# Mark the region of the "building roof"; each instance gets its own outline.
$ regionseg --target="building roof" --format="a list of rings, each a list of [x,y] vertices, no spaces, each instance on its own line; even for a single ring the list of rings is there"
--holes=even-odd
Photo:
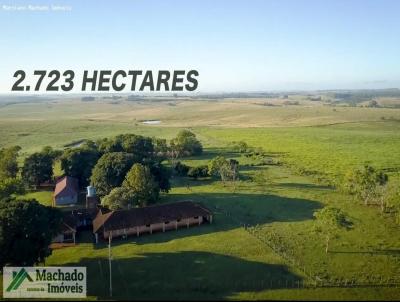
[[[80,209],[75,209],[71,211],[65,212],[63,212],[62,217],[62,232],[72,232],[70,231],[76,232],[78,226],[85,220],[91,220],[95,217],[98,210],[96,209],[88,209],[82,208]]]
[[[60,197],[69,196],[73,195],[78,194],[79,188],[77,179],[69,176],[64,176],[64,177],[57,181],[54,193],[54,197],[56,198]]]
[[[210,210],[200,204],[189,201],[184,201],[182,202],[150,206],[141,208],[136,208],[125,210],[110,211],[104,208],[100,209],[96,217],[93,221],[93,231],[94,233],[98,232],[102,227],[104,231],[112,230],[116,230],[152,224],[189,218],[199,216],[206,216],[212,214]]]
[[[73,214],[69,212],[65,212],[62,216],[62,224],[61,229],[62,233],[76,232],[77,224],[78,223],[77,219]]]
[[[97,209],[78,208],[80,209],[76,209],[72,210],[71,215],[75,217],[79,222],[82,222],[84,220],[91,220],[95,218],[97,214],[98,209],[96,208]]]

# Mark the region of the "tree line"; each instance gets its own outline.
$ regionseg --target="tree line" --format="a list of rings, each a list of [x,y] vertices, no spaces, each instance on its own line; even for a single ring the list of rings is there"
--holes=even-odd
[[[165,139],[153,138],[132,134],[126,134],[94,141],[88,140],[79,147],[63,150],[57,150],[47,147],[26,157],[21,168],[18,165],[20,147],[16,146],[0,149],[0,251],[0,267],[7,265],[31,265],[42,262],[51,252],[49,246],[53,239],[61,230],[62,215],[59,209],[45,206],[34,200],[26,200],[14,197],[30,188],[37,189],[42,183],[54,183],[53,167],[56,160],[60,162],[63,174],[78,178],[81,187],[91,184],[95,186],[103,204],[113,209],[127,208],[146,205],[157,201],[161,191],[168,192],[170,188],[170,170],[162,164],[163,160],[171,156],[178,157],[202,154],[202,144],[191,131],[182,130],[168,144]]]

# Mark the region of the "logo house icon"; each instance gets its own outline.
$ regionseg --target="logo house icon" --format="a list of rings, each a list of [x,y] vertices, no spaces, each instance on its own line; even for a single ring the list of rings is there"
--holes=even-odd
[[[19,287],[24,281],[26,278],[29,282],[33,282],[32,278],[29,275],[24,268],[21,268],[18,273],[14,271],[12,273],[12,280],[9,286],[7,287],[6,292],[10,292],[14,290],[17,290]]]

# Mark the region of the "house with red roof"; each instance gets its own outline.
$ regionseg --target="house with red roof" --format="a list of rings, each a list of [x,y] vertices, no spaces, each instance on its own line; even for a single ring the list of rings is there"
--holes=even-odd
[[[64,177],[58,180],[56,184],[54,193],[53,198],[53,206],[76,204],[78,200],[79,188],[77,179],[69,176],[64,176]]]

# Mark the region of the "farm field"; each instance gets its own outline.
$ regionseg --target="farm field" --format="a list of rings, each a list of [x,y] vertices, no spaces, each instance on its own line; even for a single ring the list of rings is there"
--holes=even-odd
[[[288,171],[272,168],[271,175],[275,181],[265,188],[258,188],[244,181],[235,191],[218,183],[198,184],[194,181],[184,182],[176,180],[172,191],[164,197],[164,201],[176,201],[189,199],[202,202],[211,208],[216,207],[221,210],[215,210],[215,223],[192,229],[116,241],[112,250],[114,267],[113,279],[116,298],[122,299],[129,297],[116,294],[134,292],[137,299],[187,298],[199,299],[204,298],[283,298],[287,295],[305,299],[316,298],[324,293],[319,289],[296,289],[300,281],[300,287],[311,280],[301,271],[305,267],[306,273],[327,280],[351,280],[362,282],[385,279],[397,279],[400,269],[398,255],[399,245],[398,228],[378,215],[375,209],[366,209],[361,206],[353,206],[349,200],[329,188],[316,185],[306,177],[293,176]],[[102,279],[96,278],[96,283],[89,283],[89,293],[101,293],[107,298],[107,256],[108,250],[105,243],[94,247],[89,238],[88,243],[55,251],[45,264],[54,264],[88,265],[89,275],[102,275]],[[313,234],[312,215],[313,211],[329,203],[342,207],[356,223],[353,230],[343,232],[332,245],[332,251],[326,256],[323,245],[317,234]],[[238,225],[238,220],[258,227],[257,232],[261,237],[268,238],[268,234],[274,233],[279,235],[287,250],[298,263],[293,266],[256,237]],[[338,299],[372,298],[375,292],[387,299],[398,299],[398,289],[366,287],[361,289],[357,296],[353,296],[354,289],[328,288],[329,293],[339,293]],[[230,216],[226,216],[222,210],[228,211]]]
[[[216,138],[226,142],[242,140],[253,146],[261,147],[281,158],[296,171],[310,175],[314,175],[328,181],[334,182],[335,178],[343,176],[343,173],[352,168],[368,163],[396,177],[400,171],[400,152],[398,152],[400,145],[400,121],[377,121],[375,122],[356,122],[350,123],[309,127],[233,129],[202,129],[198,132],[211,140]]]
[[[92,103],[70,100],[52,100],[23,104],[11,104],[0,106],[0,147],[18,145],[22,147],[21,158],[48,145],[57,149],[76,144],[85,139],[96,139],[124,133],[133,133],[170,139],[182,128],[190,128],[203,143],[205,150],[202,156],[186,158],[183,162],[192,166],[203,165],[218,154],[239,160],[241,179],[235,186],[210,179],[191,180],[180,177],[173,177],[171,192],[162,195],[161,202],[192,200],[202,202],[215,212],[215,222],[209,225],[113,242],[113,298],[118,299],[253,299],[400,300],[400,228],[389,215],[381,214],[376,207],[365,207],[335,187],[347,170],[367,163],[387,173],[391,179],[398,179],[400,170],[400,109],[348,107],[333,107],[293,97],[301,102],[299,106],[280,106],[281,100],[246,100],[226,99],[222,101],[169,101],[146,103],[96,101]],[[83,265],[88,267],[88,295],[95,299],[109,299],[108,282],[108,249],[106,244],[94,245],[90,233],[82,233],[76,246],[54,250],[52,255],[46,259],[46,265]],[[329,204],[342,209],[354,223],[350,230],[343,230],[332,242],[330,252],[326,254],[321,236],[314,231],[313,213]],[[233,150],[230,144],[234,141],[244,141],[253,147],[262,147],[272,160],[271,164],[261,165]],[[23,198],[35,198],[47,206],[51,200],[51,192],[28,192]],[[159,125],[143,125],[145,120],[161,120]],[[264,177],[262,182],[253,182],[253,178],[260,174]],[[268,101],[277,106],[262,105]]]

